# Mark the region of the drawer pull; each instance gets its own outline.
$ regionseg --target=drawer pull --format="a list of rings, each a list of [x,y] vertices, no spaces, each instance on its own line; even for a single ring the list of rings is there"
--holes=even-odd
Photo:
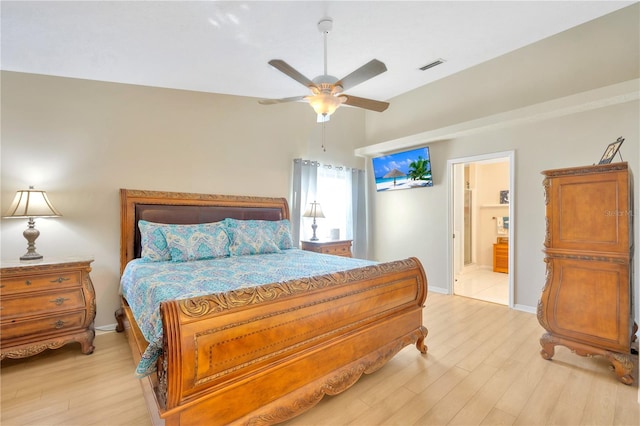
[[[25,283],[25,285],[29,286],[30,285],[33,283],[29,280],[26,280]]]
[[[63,304],[66,300],[69,300],[69,298],[67,298],[59,297],[54,300],[49,301],[52,303],[54,303],[59,306]]]
[[[65,323],[64,321],[60,320],[59,320],[54,323],[53,324],[56,329],[60,329],[64,327]]]
[[[70,280],[70,278],[59,277],[59,278],[52,280],[49,282],[56,283],[62,283],[62,282]]]

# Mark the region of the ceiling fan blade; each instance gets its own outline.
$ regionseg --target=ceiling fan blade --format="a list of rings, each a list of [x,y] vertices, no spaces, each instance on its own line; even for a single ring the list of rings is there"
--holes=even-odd
[[[336,85],[340,85],[345,91],[386,71],[387,69],[384,63],[376,59],[373,59],[337,82]]]
[[[281,103],[292,102],[303,101],[305,100],[305,96],[294,96],[296,97],[292,97],[277,99],[262,99],[258,101],[260,104],[265,105],[269,105]]]
[[[270,65],[277,69],[291,78],[297,81],[306,87],[316,87],[315,83],[306,77],[288,64],[284,61],[279,59],[274,59],[268,62]]]
[[[385,111],[389,107],[390,103],[370,99],[357,97],[343,94],[342,96],[346,97],[346,101],[343,104],[361,108],[362,108],[379,112]]]

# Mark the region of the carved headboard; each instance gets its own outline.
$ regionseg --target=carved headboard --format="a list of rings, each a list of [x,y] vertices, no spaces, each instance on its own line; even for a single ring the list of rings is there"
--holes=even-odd
[[[120,274],[122,274],[127,263],[134,258],[139,258],[141,251],[138,221],[145,220],[158,223],[179,224],[192,224],[216,222],[228,217],[245,220],[276,220],[289,219],[289,210],[287,200],[283,198],[185,193],[151,191],[120,189],[121,215]]]

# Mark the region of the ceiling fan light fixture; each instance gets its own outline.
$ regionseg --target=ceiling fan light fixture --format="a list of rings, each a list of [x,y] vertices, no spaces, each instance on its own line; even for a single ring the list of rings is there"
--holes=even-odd
[[[329,116],[334,113],[339,106],[346,101],[347,98],[343,96],[336,96],[326,93],[319,93],[313,96],[306,96],[305,98],[309,103],[316,113],[316,114],[324,116]]]

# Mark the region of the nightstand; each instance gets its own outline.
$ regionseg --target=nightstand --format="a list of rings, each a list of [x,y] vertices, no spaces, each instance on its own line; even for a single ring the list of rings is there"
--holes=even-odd
[[[55,349],[72,342],[79,342],[83,353],[90,354],[94,351],[93,341],[95,336],[94,323],[96,312],[95,294],[89,273],[91,269],[90,264],[94,260],[87,258],[46,258],[42,260],[30,261],[2,261],[0,272],[0,359],[9,358],[23,358],[37,354],[47,349]]]
[[[327,254],[336,255],[346,257],[351,257],[351,250],[352,240],[320,240],[316,241],[301,241],[301,248],[304,250]]]

